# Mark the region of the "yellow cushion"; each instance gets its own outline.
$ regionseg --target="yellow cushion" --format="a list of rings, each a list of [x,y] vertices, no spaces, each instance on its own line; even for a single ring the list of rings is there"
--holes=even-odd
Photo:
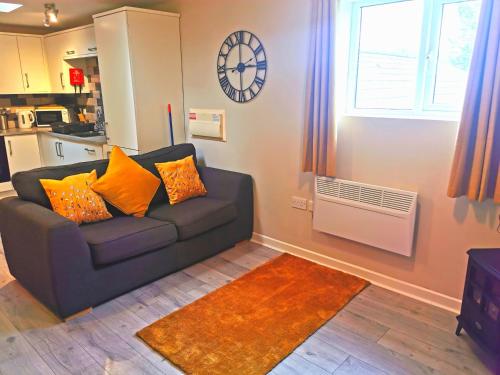
[[[106,207],[104,200],[89,187],[97,180],[97,175],[95,170],[89,173],[84,173],[67,177],[62,180],[41,179],[40,182],[46,193],[55,212],[79,224],[95,222],[112,218]]]
[[[160,184],[160,180],[155,176],[126,155],[119,147],[113,147],[106,173],[102,176],[91,186],[93,190],[101,195],[105,200],[124,213],[128,215],[132,215],[136,217],[143,217]]]
[[[171,162],[159,163],[155,164],[165,185],[167,193],[169,197],[170,204],[173,205],[194,197],[207,195],[207,191],[199,176],[198,172],[194,163],[193,156],[189,156],[183,159]]]

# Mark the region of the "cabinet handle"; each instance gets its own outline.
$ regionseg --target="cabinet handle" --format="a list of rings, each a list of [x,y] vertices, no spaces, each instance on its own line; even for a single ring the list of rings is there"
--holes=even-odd
[[[95,153],[96,152],[95,149],[84,148],[86,149],[83,149],[89,153]]]
[[[26,87],[27,88],[29,88],[30,87],[28,73],[25,73]]]
[[[75,50],[67,50],[66,53],[68,55],[74,55],[75,54]]]
[[[59,152],[58,146],[59,142],[55,142],[54,145],[55,145],[56,155],[60,157],[61,156]]]
[[[61,88],[64,89],[65,89],[64,81],[63,79],[64,73],[62,72],[60,72],[60,80]]]
[[[97,47],[91,47],[87,49],[89,50],[87,51],[94,52],[92,51],[97,51]]]
[[[9,155],[12,156],[13,154],[12,145],[11,140],[8,140]]]
[[[63,159],[64,158],[63,147],[62,148],[63,144],[62,142],[59,142],[59,145],[60,155]]]

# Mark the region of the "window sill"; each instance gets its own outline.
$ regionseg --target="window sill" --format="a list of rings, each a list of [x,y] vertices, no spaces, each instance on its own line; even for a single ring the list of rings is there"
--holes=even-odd
[[[384,119],[389,119],[419,121],[448,123],[453,125],[457,124],[460,120],[460,115],[432,115],[428,114],[424,115],[404,114],[385,114],[351,112],[347,112],[341,115],[342,118],[361,118]]]

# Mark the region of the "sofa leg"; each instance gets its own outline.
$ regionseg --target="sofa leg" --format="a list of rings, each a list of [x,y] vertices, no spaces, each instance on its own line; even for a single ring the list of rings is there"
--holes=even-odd
[[[81,317],[91,312],[92,312],[92,307],[90,307],[83,310],[63,319],[65,323],[66,322],[67,322]]]

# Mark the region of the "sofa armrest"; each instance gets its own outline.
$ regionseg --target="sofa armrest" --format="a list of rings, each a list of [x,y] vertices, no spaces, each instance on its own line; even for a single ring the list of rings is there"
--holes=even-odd
[[[208,167],[198,167],[200,176],[208,192],[207,197],[230,201],[236,205],[238,212],[238,224],[243,238],[251,238],[253,231],[253,222],[254,212],[253,207],[253,181],[251,175]]]
[[[251,176],[246,174],[208,167],[198,167],[200,176],[208,192],[208,197],[233,201],[237,199],[240,195],[253,190],[252,186],[253,184]]]
[[[90,306],[86,279],[93,267],[89,248],[78,226],[73,222],[40,205],[16,198],[5,198],[0,201],[0,230],[6,258],[11,274],[26,288],[43,303],[61,317],[66,317]]]

